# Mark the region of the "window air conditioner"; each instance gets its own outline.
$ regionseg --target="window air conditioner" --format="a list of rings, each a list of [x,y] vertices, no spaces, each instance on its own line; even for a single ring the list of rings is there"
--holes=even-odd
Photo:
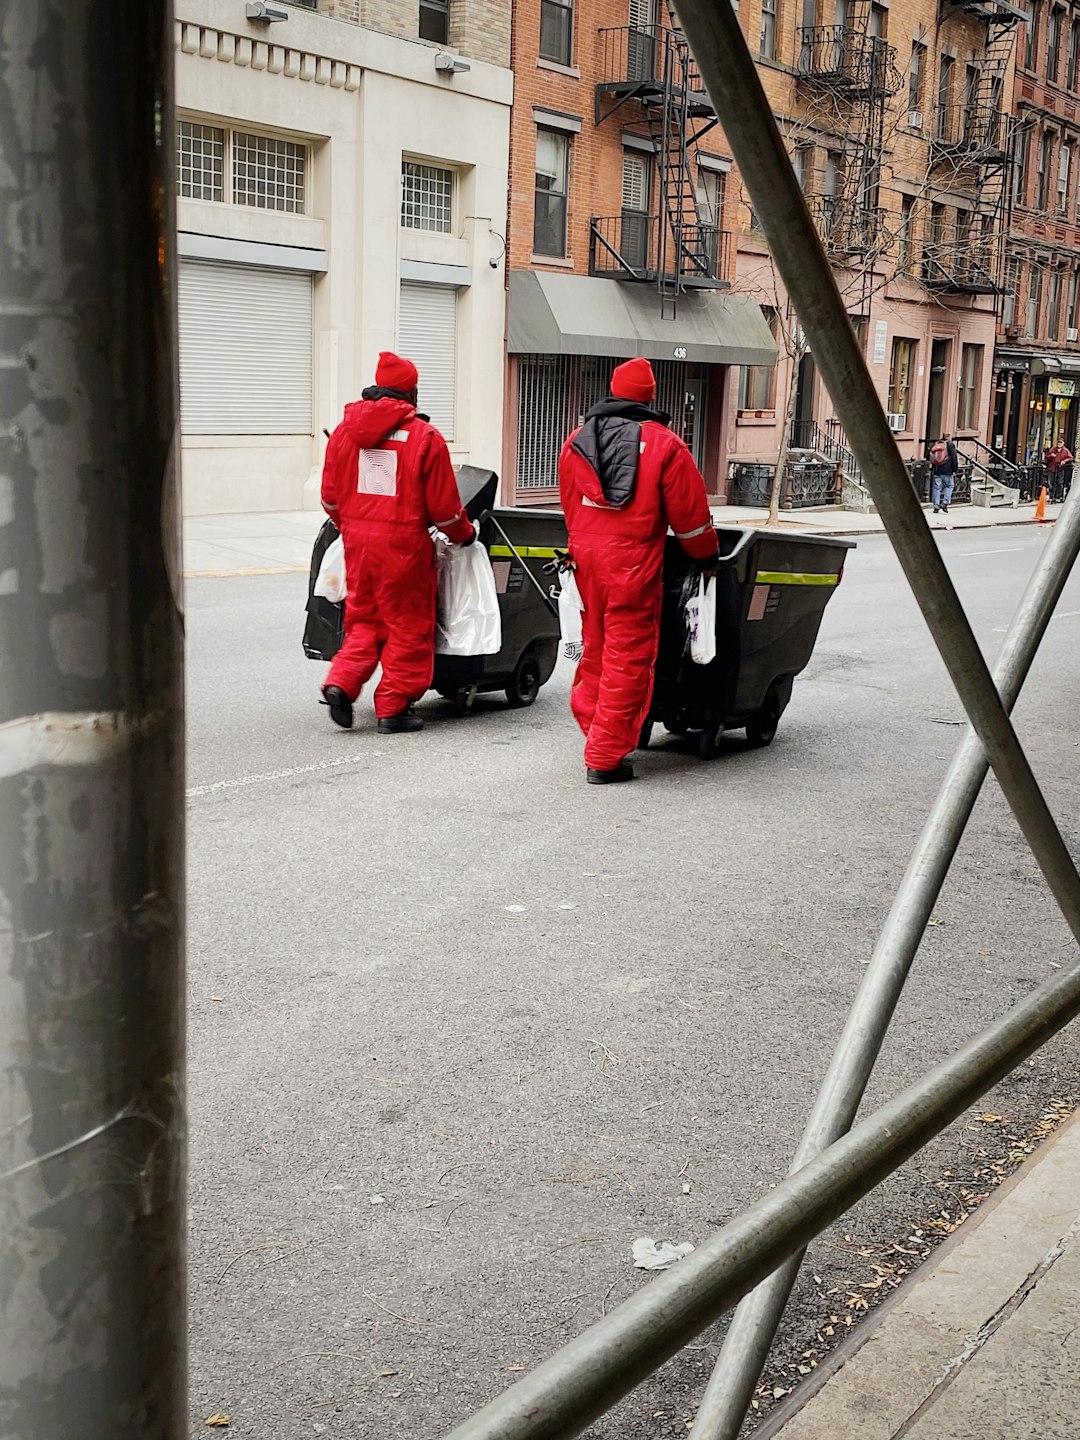
[[[1067,340],[1070,342],[1076,342],[1080,337],[1080,331],[1076,328],[1069,328],[1067,331]]]
[[[887,421],[890,430],[896,432],[907,430],[907,418],[906,414],[900,413],[887,413]]]
[[[912,110],[907,117],[907,124],[909,128],[916,130],[922,130],[923,126],[923,116],[920,111]]]

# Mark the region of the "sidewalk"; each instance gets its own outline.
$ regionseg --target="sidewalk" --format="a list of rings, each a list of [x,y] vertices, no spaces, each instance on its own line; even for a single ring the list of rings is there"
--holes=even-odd
[[[308,572],[313,542],[324,517],[317,510],[293,512],[186,517],[184,521],[184,575],[190,579]],[[856,536],[882,533],[885,529],[880,516],[828,508],[781,512],[781,529],[793,532]],[[968,505],[952,508],[948,517],[927,515],[933,527],[957,530],[1033,523],[1034,504],[993,509]],[[766,523],[766,509],[722,505],[712,510],[716,523],[756,527]],[[1047,517],[1053,520],[1061,506],[1048,506]]]
[[[756,1440],[900,1440],[1074,1440],[1080,1433],[1080,1116],[1056,1133],[981,1210],[935,1252],[927,1264],[854,1334],[850,1345],[841,1350],[756,1431]]]

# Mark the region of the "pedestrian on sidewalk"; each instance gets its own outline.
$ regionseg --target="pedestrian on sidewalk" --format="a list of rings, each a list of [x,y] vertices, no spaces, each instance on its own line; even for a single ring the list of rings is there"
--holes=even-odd
[[[1049,474],[1049,485],[1050,499],[1059,502],[1067,496],[1071,483],[1074,456],[1064,441],[1060,439],[1044,452],[1044,464]]]
[[[343,534],[347,590],[344,640],[328,671],[322,694],[335,723],[347,729],[353,724],[353,703],[379,663],[383,673],[373,699],[380,733],[421,731],[424,723],[411,708],[432,684],[436,614],[436,552],[429,530],[434,525],[453,543],[469,545],[477,533],[464,512],[446,441],[417,409],[418,372],[412,361],[382,351],[375,374],[375,385],[364,390],[360,401],[349,404],[327,444],[321,494],[323,507]]]
[[[929,456],[931,467],[931,500],[934,513],[948,513],[957,474],[959,470],[959,458],[956,446],[947,433],[930,445]]]
[[[595,405],[565,443],[559,461],[560,495],[583,608],[583,651],[571,690],[571,709],[585,736],[586,782],[600,784],[632,780],[635,773],[627,758],[636,747],[650,703],[660,627],[663,554],[669,524],[687,553],[709,573],[715,573],[719,550],[704,482],[685,443],[671,431],[669,416],[652,408],[657,384],[648,360],[635,357],[614,369],[610,396]]]

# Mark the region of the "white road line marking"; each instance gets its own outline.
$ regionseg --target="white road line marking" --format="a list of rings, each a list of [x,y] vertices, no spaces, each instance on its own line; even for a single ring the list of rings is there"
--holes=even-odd
[[[382,751],[366,751],[352,756],[269,772],[223,780],[187,789],[186,794],[187,799],[195,798],[232,789],[266,783],[358,763],[370,758],[386,754]]]
[[[993,548],[964,552],[957,552],[956,558],[992,554],[1015,553],[1020,553],[1028,547],[997,547]]]

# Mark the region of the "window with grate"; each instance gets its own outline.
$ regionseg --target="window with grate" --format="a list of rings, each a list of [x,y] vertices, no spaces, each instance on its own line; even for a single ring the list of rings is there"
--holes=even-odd
[[[232,138],[233,160],[233,199],[236,204],[271,210],[301,213],[305,210],[307,148],[303,144],[262,135],[236,131]]]
[[[407,160],[402,165],[403,193],[401,223],[404,228],[449,233],[452,225],[453,171],[448,168]]]
[[[177,166],[178,192],[181,197],[219,202],[224,200],[224,178],[225,132],[222,128],[180,119],[177,126]]]
[[[434,43],[444,45],[449,42],[449,0],[420,0],[419,9],[419,38]]]
[[[572,60],[573,3],[564,0],[541,0],[540,21],[539,55],[543,58],[569,67]]]

